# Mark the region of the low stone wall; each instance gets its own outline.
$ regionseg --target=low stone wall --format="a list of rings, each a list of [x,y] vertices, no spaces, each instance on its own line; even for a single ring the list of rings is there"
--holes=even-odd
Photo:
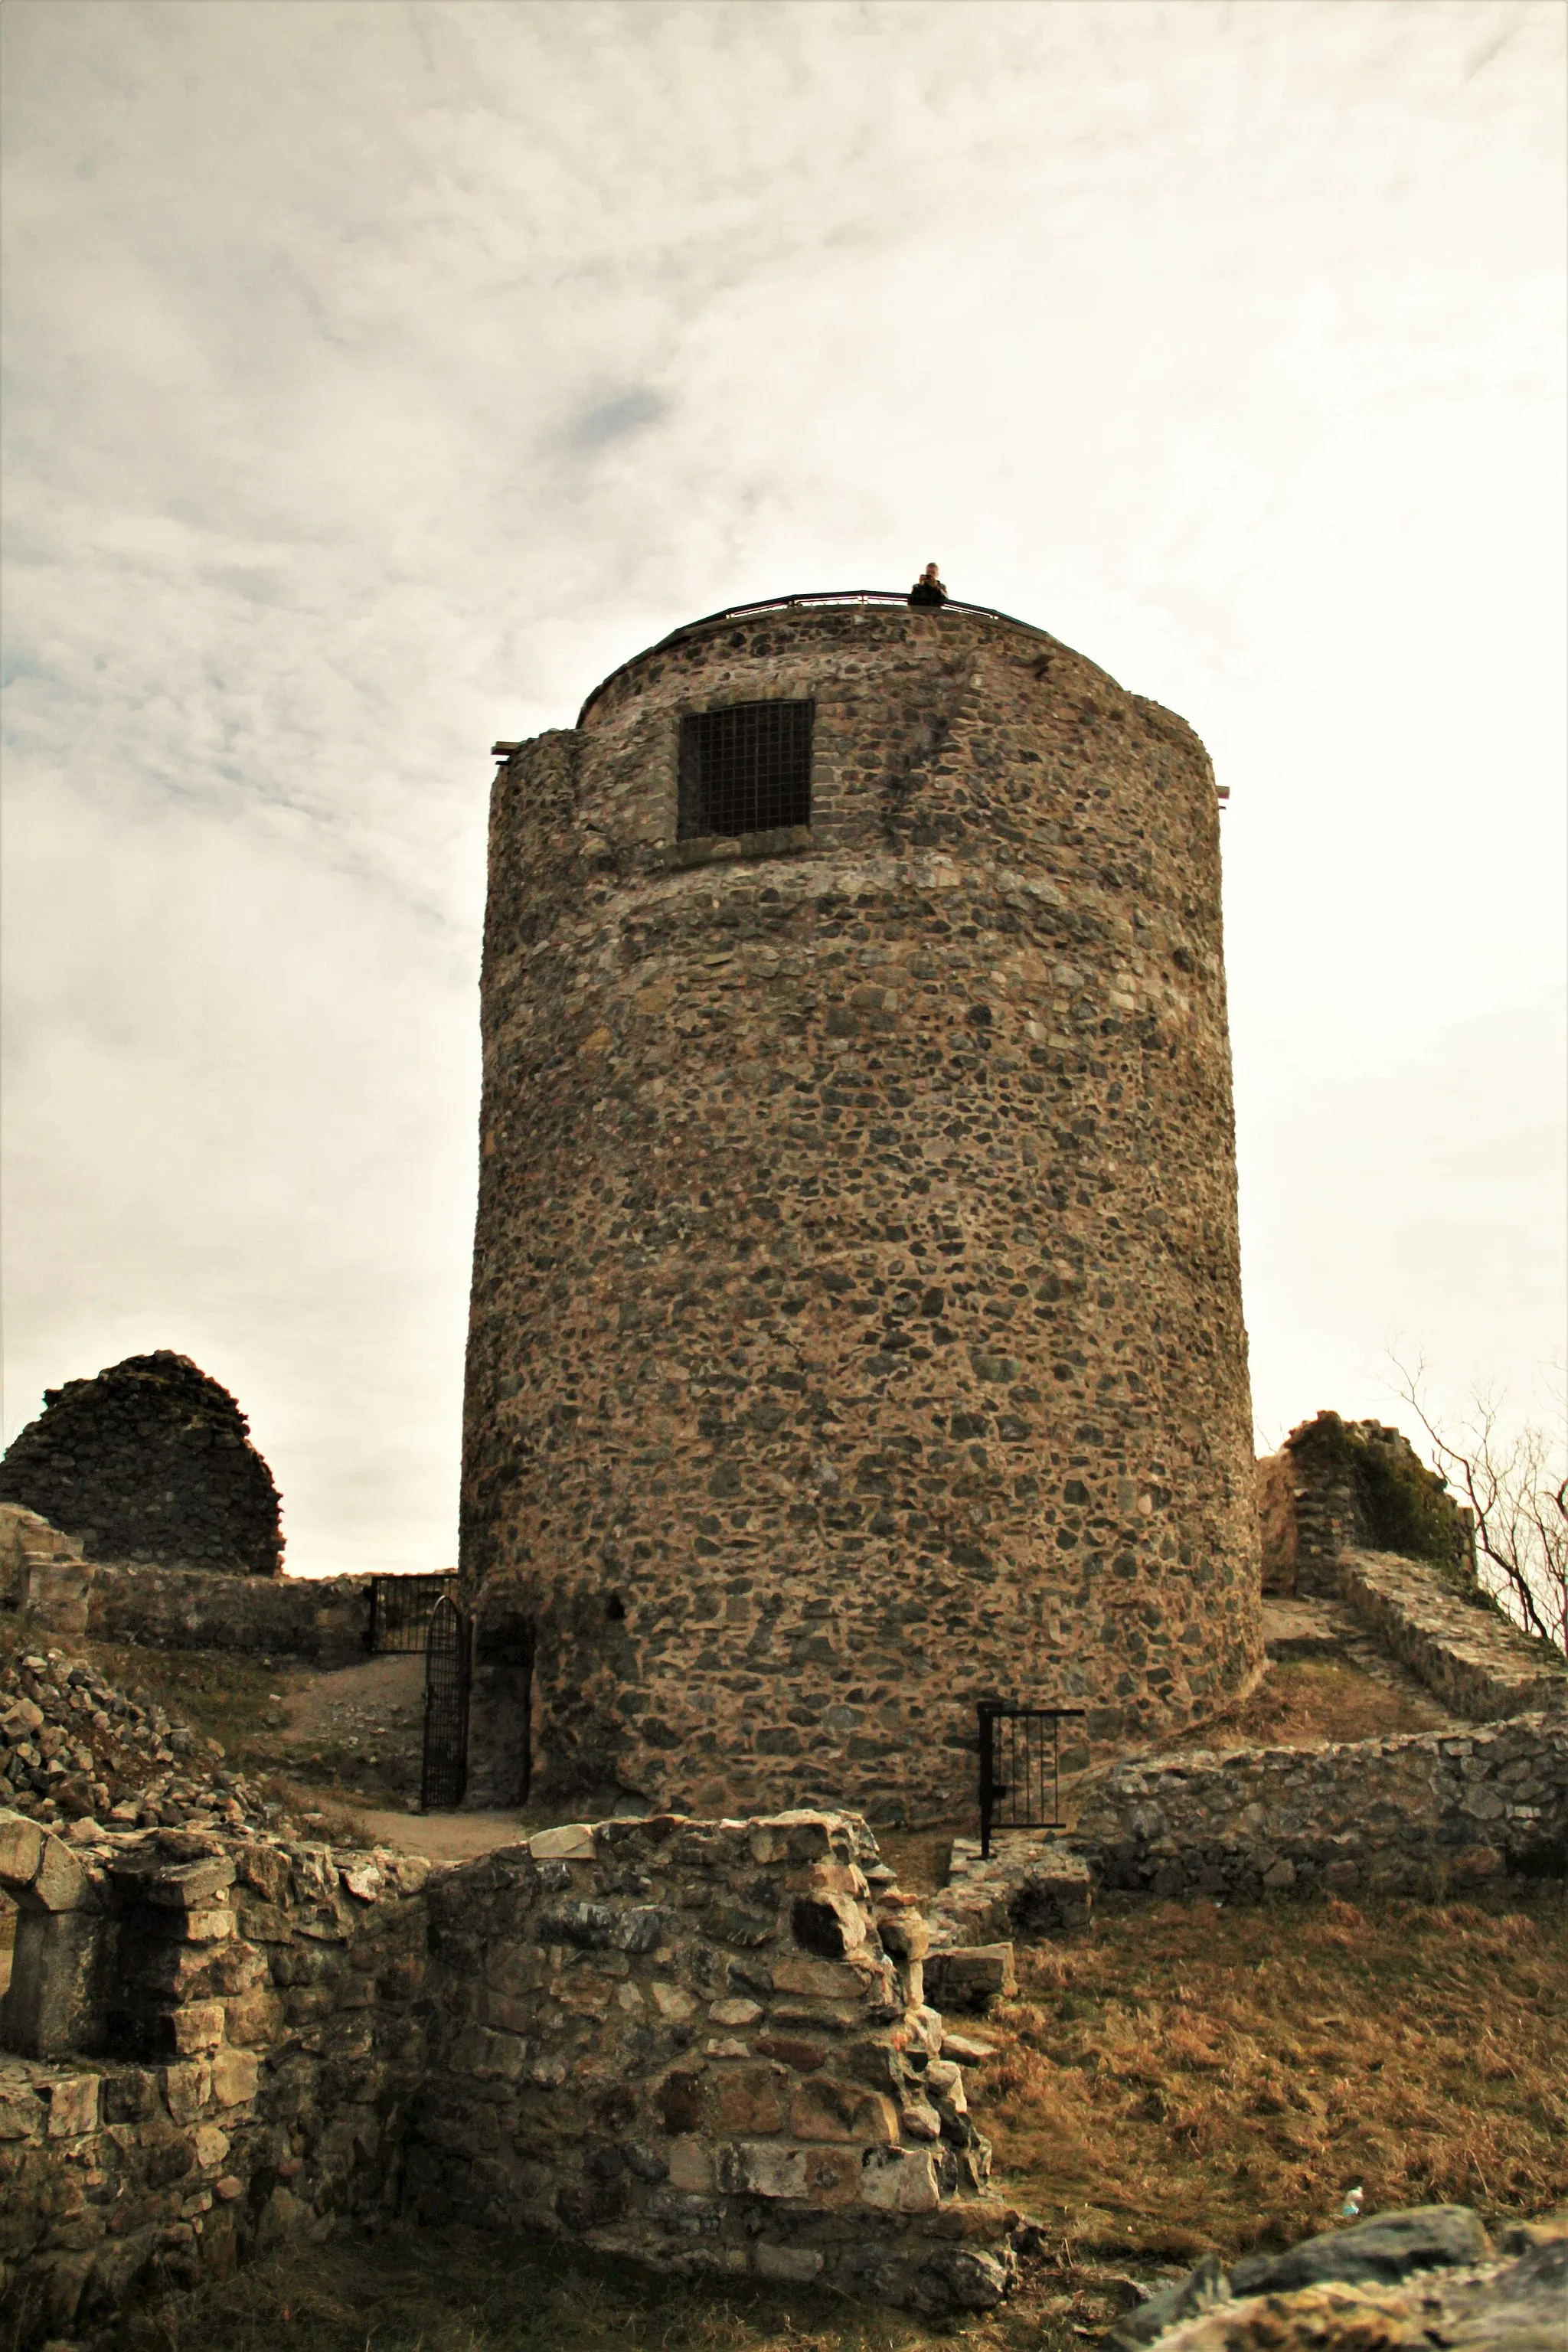
[[[855,1853],[876,1854],[863,1831],[842,1816],[788,1811],[771,1819],[709,1823],[666,1816],[548,1832],[432,1885],[432,1966],[442,1997],[408,2156],[406,2200],[424,2217],[567,2231],[585,2243],[679,2273],[808,2280],[926,2312],[989,2307],[1007,2286],[1006,2232],[1016,2217],[984,2192],[990,2148],[968,2120],[960,2067],[942,2060],[942,2021],[922,2000],[923,1921],[882,1870],[875,1900]]]
[[[962,2074],[922,1994],[923,1922],[853,1819],[816,1813],[716,1823],[666,1818],[566,1828],[428,1879],[420,1861],[261,1837],[106,1832],[81,1822],[65,1838],[20,1815],[0,1813],[0,1889],[20,1911],[11,1986],[0,2006],[0,2321],[17,2347],[91,2322],[152,2277],[181,2284],[292,2235],[321,2236],[345,2213],[374,2221],[393,2209],[558,2233],[675,2272],[809,2279],[929,2313],[990,2307],[1010,2284],[1012,2211],[986,2192],[989,2148],[969,2121]]]
[[[1468,1606],[1423,1565],[1391,1555],[1351,1550],[1338,1560],[1339,1591],[1387,1651],[1405,1664],[1457,1712],[1475,1720],[1494,1720],[1538,1710],[1568,1709],[1568,1659],[1549,1644],[1521,1631],[1492,1609]]]
[[[356,1663],[365,1655],[372,1579],[364,1574],[317,1580],[279,1575],[264,1580],[192,1570],[110,1567],[77,1558],[58,1557],[34,1561],[28,1568],[25,1606],[35,1627],[50,1634],[170,1649],[216,1649],[259,1655],[300,1657],[327,1669]]]
[[[420,2076],[424,2033],[416,2003],[426,1976],[423,1863],[384,1853],[339,1853],[321,1846],[156,1834],[68,1843],[17,1815],[0,1814],[0,1887],[19,1908],[11,1981],[0,2011],[0,2309],[8,2345],[28,2346],[112,2310],[150,2277],[182,2285],[296,2231],[321,2233],[342,2214],[384,2211],[395,2185],[406,2103]]]
[[[1349,1745],[1190,1754],[1118,1768],[1085,1797],[1071,1841],[1102,1886],[1161,1895],[1254,1899],[1264,1893],[1321,1887],[1345,1895],[1372,1889],[1426,1893],[1436,1885],[1473,1885],[1510,1873],[1561,1874],[1568,1871],[1568,1719],[1536,1714],[1471,1733],[1434,1732]]]
[[[1089,1925],[1093,1888],[1088,1865],[1063,1832],[1048,1831],[1000,1832],[994,1834],[990,1854],[983,1859],[979,1839],[958,1837],[952,1843],[948,1885],[928,1906],[933,1950],[979,1946],[1021,1935],[1065,1932]]]

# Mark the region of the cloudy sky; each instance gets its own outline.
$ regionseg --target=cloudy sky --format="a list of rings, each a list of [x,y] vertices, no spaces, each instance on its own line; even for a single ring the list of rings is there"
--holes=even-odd
[[[186,1351],[238,1393],[284,1492],[291,1567],[310,1570],[450,1561],[475,1160],[478,945],[489,741],[569,722],[590,684],[683,617],[784,589],[903,584],[934,554],[954,593],[1039,623],[1198,727],[1233,797],[1224,825],[1247,1281],[1258,1432],[1265,1444],[1321,1404],[1393,1418],[1388,1351],[1424,1352],[1440,1395],[1490,1377],[1528,1397],[1563,1328],[1563,8],[1553,0],[7,0],[5,73],[5,1435],[37,1412],[41,1388],[160,1344]]]

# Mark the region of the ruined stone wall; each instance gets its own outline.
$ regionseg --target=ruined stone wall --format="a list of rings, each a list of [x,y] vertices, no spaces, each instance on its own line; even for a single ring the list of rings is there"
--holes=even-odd
[[[1474,1581],[1474,1539],[1469,1516],[1453,1501],[1441,1476],[1424,1465],[1400,1430],[1371,1421],[1351,1422],[1326,1409],[1291,1432],[1278,1454],[1257,1465],[1263,1537],[1263,1586],[1269,1592],[1332,1599],[1339,1593],[1339,1561],[1350,1550],[1387,1551],[1430,1561],[1462,1581]]]
[[[293,1656],[330,1670],[358,1662],[366,1655],[372,1578],[363,1575],[322,1579],[280,1577],[241,1584],[232,1577],[197,1571],[106,1568],[94,1561],[57,1559],[32,1566],[23,1604],[33,1625],[50,1633],[158,1648],[218,1650],[261,1656]]]
[[[18,1434],[0,1462],[0,1500],[22,1504],[75,1538],[89,1558],[112,1564],[144,1563],[244,1575],[275,1575],[282,1559],[279,1496],[267,1465],[249,1441],[248,1423],[232,1395],[185,1358],[160,1349],[45,1392],[45,1412]]]
[[[1297,1505],[1294,1465],[1289,1453],[1283,1448],[1275,1454],[1259,1458],[1254,1466],[1259,1528],[1264,1597],[1293,1596],[1297,1590]]]
[[[942,2058],[942,2021],[922,1999],[924,1924],[882,1868],[878,1900],[857,1863],[854,1825],[833,1816],[802,1813],[751,1822],[628,1821],[546,1833],[432,1885],[432,1972],[444,1990],[408,2159],[406,2199],[423,2217],[568,2231],[584,2243],[680,2273],[808,2280],[927,2312],[988,2307],[1003,2297],[1010,2213],[985,2191],[990,2148],[969,2121],[960,2067]]]
[[[1258,1543],[1238,1274],[1215,796],[1206,756],[1187,726],[1037,631],[973,614],[837,609],[708,625],[617,672],[573,730],[542,736],[502,766],[492,802],[485,963],[482,1158],[467,1385],[462,1572],[487,1637],[531,1647],[541,1789],[622,1790],[698,1811],[816,1800],[858,1803],[880,1822],[948,1816],[968,1798],[976,1696],[1084,1704],[1097,1747],[1172,1731],[1249,1681],[1260,1665]],[[816,701],[812,827],[744,841],[678,841],[676,748],[681,714],[770,697]],[[474,1719],[481,1750],[508,1716],[494,1692]]]
[[[1288,1889],[1432,1893],[1515,1873],[1568,1874],[1568,1719],[1536,1714],[1494,1727],[1428,1733],[1305,1749],[1242,1750],[1159,1758],[1117,1769],[1085,1799],[1070,1842],[1104,1886],[1170,1895],[1204,1895],[1245,1899]]]
[[[969,2121],[963,2075],[921,1992],[924,1925],[854,1821],[801,1814],[752,1822],[620,1821],[540,1832],[525,1844],[430,1876],[416,1859],[258,1837],[108,1834],[86,1823],[68,1838],[0,1812],[0,1890],[21,1907],[14,1970],[0,2017],[0,2319],[18,2347],[90,2323],[150,2282],[184,2284],[291,2237],[321,2237],[344,2215],[384,2221],[394,2210],[554,2232],[677,2273],[811,2279],[929,2313],[991,2307],[1010,2284],[1013,2212],[986,2191],[989,2148]]]
[[[0,1813],[0,1889],[20,1907],[11,1980],[0,2009],[0,2311],[7,2343],[26,2347],[105,2316],[148,2283],[185,2284],[290,2236],[323,2233],[342,2215],[384,2216],[395,2194],[406,2103],[419,2076],[424,2037],[416,2004],[426,1969],[422,1863],[384,1853],[337,1853],[323,1846],[194,1836],[95,1836],[74,1844],[16,1815]]]

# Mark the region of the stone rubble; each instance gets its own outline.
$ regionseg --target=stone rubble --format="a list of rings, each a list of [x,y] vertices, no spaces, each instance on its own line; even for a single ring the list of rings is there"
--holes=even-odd
[[[0,1804],[50,1825],[69,1824],[72,1840],[89,1842],[98,1829],[120,1831],[153,1826],[240,1830],[279,1821],[281,1810],[246,1778],[226,1769],[220,1743],[203,1739],[156,1706],[142,1706],[116,1688],[93,1668],[54,1647],[0,1664]]]

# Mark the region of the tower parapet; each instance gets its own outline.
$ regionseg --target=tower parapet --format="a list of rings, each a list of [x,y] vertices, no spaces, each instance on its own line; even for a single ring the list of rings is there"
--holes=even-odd
[[[1261,1663],[1259,1581],[1222,951],[1217,803],[1207,756],[1191,729],[1043,633],[994,614],[821,600],[712,617],[627,664],[590,698],[578,726],[507,751],[493,793],[482,1000],[485,1055],[480,1181],[467,1387],[461,1570],[478,1616],[476,1797],[515,1799],[532,1760],[543,1795],[593,1790],[700,1811],[827,1799],[889,1822],[949,1816],[968,1799],[974,1700],[989,1695],[1087,1707],[1090,1743],[1110,1748],[1174,1732],[1249,1683]]]

